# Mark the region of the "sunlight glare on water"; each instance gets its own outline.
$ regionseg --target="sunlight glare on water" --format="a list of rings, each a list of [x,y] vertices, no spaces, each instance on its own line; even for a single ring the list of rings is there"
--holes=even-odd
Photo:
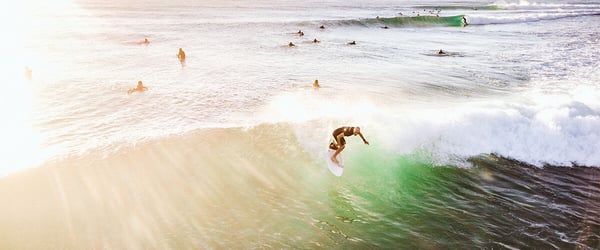
[[[7,33],[8,39],[2,39],[0,49],[0,83],[0,116],[2,121],[0,133],[0,172],[4,174],[21,169],[38,165],[52,155],[49,150],[42,149],[42,140],[33,119],[33,110],[36,105],[45,105],[39,103],[38,89],[40,85],[47,85],[58,79],[56,72],[60,72],[58,64],[52,63],[50,58],[55,41],[50,34],[59,33],[59,21],[53,21],[54,15],[59,16],[74,10],[75,6],[69,0],[55,0],[47,1],[27,0],[25,1],[11,1],[4,3],[0,11],[0,29]]]

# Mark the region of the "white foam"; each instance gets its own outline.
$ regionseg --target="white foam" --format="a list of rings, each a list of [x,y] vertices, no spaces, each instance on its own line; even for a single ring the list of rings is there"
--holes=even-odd
[[[570,9],[577,8],[579,9],[584,8],[597,7],[597,5],[591,4],[579,4],[567,3],[569,4],[561,3],[535,2],[525,1],[527,0],[523,0],[507,1],[503,0],[501,1],[497,1],[492,4],[493,5],[501,7],[504,9],[553,9],[557,8],[564,9]]]
[[[596,100],[600,100],[600,90],[588,86],[576,88],[571,93],[563,95],[542,96],[528,95],[527,99],[518,98],[502,102],[480,102],[463,104],[444,109],[432,109],[407,112],[407,118],[397,119],[394,126],[380,126],[380,139],[391,150],[401,153],[408,153],[418,151],[427,152],[435,164],[459,164],[472,156],[493,153],[539,166],[546,164],[566,166],[576,165],[600,166],[600,129],[600,105]]]
[[[502,10],[494,11],[494,14],[485,11],[467,14],[467,18],[470,24],[475,25],[498,24],[521,23],[543,21],[582,16],[596,15],[600,15],[600,5],[590,4],[568,4],[546,3],[538,3],[521,0],[519,1],[500,1],[495,3],[494,5],[501,7]]]
[[[489,16],[478,14],[472,14],[467,16],[470,25],[475,25],[498,24],[523,23],[534,22],[552,20],[581,16],[596,15],[600,14],[600,10],[596,11],[570,12],[535,13],[525,13],[513,14],[502,16]]]
[[[405,103],[401,105],[393,105],[385,104],[376,99],[348,100],[325,99],[314,95],[310,98],[306,93],[289,93],[275,99],[270,107],[271,115],[278,118],[277,122],[307,123],[297,130],[297,136],[302,140],[307,139],[307,147],[311,150],[321,149],[326,143],[327,136],[335,126],[349,125],[362,127],[365,135],[372,144],[382,147],[393,153],[403,154],[422,153],[435,164],[469,165],[465,160],[474,156],[493,153],[538,166],[549,165],[569,166],[573,165],[600,166],[600,98],[600,89],[593,86],[586,85],[573,88],[569,93],[555,94],[545,94],[535,89],[521,95],[495,100],[480,100],[461,103],[444,103],[440,101],[431,103]],[[320,122],[315,119],[334,121],[336,122]]]

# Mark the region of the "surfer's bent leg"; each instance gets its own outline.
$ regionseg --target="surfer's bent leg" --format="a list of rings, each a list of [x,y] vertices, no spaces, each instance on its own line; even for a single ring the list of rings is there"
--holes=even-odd
[[[340,141],[337,141],[338,145],[337,145],[338,147],[332,156],[331,160],[335,163],[339,165],[339,162],[336,157],[337,157],[338,154],[342,152],[345,147],[345,140],[343,137],[338,140]]]
[[[345,147],[345,145],[342,145],[338,147],[338,148],[332,156],[331,160],[335,163],[339,165],[339,162],[336,157],[337,157],[338,154],[342,152]]]

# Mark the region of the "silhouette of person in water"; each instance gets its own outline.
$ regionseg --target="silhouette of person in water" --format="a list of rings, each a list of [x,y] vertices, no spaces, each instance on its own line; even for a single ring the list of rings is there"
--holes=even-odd
[[[149,45],[149,40],[146,38],[145,38],[143,43],[147,45],[148,43]]]
[[[319,43],[320,41],[315,38],[313,41],[313,43]]]
[[[130,94],[136,91],[142,91],[147,90],[147,87],[143,86],[143,84],[141,80],[139,81],[138,82],[136,88],[133,88],[128,90],[128,94]]]
[[[296,45],[294,43],[290,42],[289,42],[288,46],[290,47],[294,47]]]
[[[440,55],[445,55],[448,53],[445,52],[441,49],[440,49],[437,54]]]
[[[318,80],[319,79],[316,79],[313,84],[313,88],[317,89],[321,87],[320,86]]]
[[[332,135],[336,142],[330,142],[329,148],[337,151],[332,155],[331,159],[334,163],[339,164],[339,163],[336,157],[340,153],[344,150],[346,142],[344,138],[346,136],[354,136],[359,135],[365,144],[369,145],[369,143],[364,137],[360,131],[360,127],[340,127],[333,131]]]
[[[324,25],[322,25],[318,28],[322,29],[325,29]]]
[[[463,15],[462,19],[463,21],[463,26],[467,26],[468,24],[466,19]]]
[[[183,48],[179,48],[179,50],[177,56],[178,57],[180,61],[184,61],[186,58],[185,52],[181,49]]]
[[[355,41],[351,41],[346,44],[350,45],[356,45],[356,42]]]

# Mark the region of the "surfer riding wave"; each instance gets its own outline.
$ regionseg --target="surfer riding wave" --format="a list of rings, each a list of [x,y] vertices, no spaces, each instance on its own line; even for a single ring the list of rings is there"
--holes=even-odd
[[[334,154],[332,155],[331,159],[334,163],[339,164],[339,162],[336,157],[340,153],[344,150],[346,142],[344,138],[346,136],[354,136],[359,135],[365,144],[369,145],[369,143],[364,137],[360,131],[360,127],[339,127],[333,131],[332,135],[334,139],[334,142],[331,142],[329,146],[330,149],[336,150]]]

